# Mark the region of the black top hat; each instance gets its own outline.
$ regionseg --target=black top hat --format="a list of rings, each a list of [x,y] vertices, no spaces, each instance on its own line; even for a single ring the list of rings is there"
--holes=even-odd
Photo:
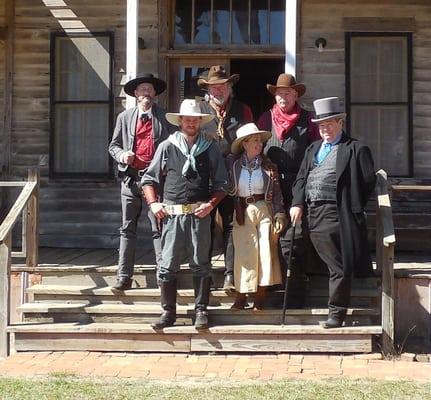
[[[138,77],[127,82],[124,87],[124,91],[129,95],[135,98],[135,94],[134,92],[138,85],[142,83],[148,83],[152,84],[154,88],[157,95],[161,94],[166,88],[166,82],[156,77],[152,74],[143,74],[142,76]]]

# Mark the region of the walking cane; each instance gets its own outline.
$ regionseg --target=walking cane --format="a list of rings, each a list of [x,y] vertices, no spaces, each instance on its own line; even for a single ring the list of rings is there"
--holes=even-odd
[[[284,295],[283,306],[282,321],[282,325],[286,324],[285,323],[285,321],[287,302],[287,298],[288,278],[290,277],[291,273],[291,264],[292,258],[293,246],[295,235],[295,225],[293,222],[292,227],[292,231],[291,238],[289,255],[288,260],[286,275],[285,286]]]

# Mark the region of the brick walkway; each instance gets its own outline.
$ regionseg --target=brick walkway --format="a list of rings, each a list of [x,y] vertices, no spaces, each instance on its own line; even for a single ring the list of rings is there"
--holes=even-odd
[[[147,354],[78,352],[38,352],[18,353],[6,359],[0,360],[0,376],[30,377],[62,372],[88,377],[144,378],[156,380],[183,381],[188,379],[199,380],[229,379],[235,381],[260,380],[268,381],[273,379],[292,378],[318,379],[332,377],[400,379],[431,382],[431,364],[428,357],[422,358],[429,361],[425,362],[404,361],[412,359],[414,355],[404,355],[401,360],[393,361],[382,360],[380,354],[373,354],[352,356],[304,355],[291,354],[275,355],[211,355],[167,354]]]

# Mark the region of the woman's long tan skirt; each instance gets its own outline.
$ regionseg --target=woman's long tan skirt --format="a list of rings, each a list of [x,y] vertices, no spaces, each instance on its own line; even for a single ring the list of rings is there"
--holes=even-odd
[[[282,283],[281,272],[277,248],[277,239],[273,232],[271,209],[267,202],[263,201],[258,201],[247,206],[245,210],[244,221],[244,225],[238,225],[234,214],[233,234],[234,254],[234,277],[236,290],[241,293],[253,293],[257,291],[257,286],[269,286]]]

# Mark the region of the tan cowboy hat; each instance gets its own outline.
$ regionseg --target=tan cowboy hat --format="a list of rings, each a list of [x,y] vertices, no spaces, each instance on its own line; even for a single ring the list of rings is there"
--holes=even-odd
[[[208,72],[208,77],[200,77],[197,82],[197,85],[202,88],[207,88],[208,85],[222,84],[227,83],[235,84],[240,79],[240,75],[234,74],[229,77],[224,67],[220,65],[214,65],[216,66],[211,66]]]
[[[148,83],[152,84],[157,95],[161,94],[166,88],[166,82],[156,77],[152,74],[145,74],[129,81],[125,84],[124,89],[125,93],[130,96],[135,97],[135,93],[134,92],[137,87],[142,83]]]
[[[338,97],[327,97],[329,98],[316,99],[313,103],[316,113],[316,117],[310,120],[313,122],[316,123],[322,122],[326,120],[337,118],[343,119],[347,116],[342,110],[339,99]]]
[[[254,123],[247,123],[239,128],[236,132],[236,139],[232,142],[231,149],[232,154],[238,154],[242,152],[243,148],[242,144],[244,140],[254,135],[260,135],[262,142],[266,142],[272,136],[271,132],[267,131],[260,130]]]
[[[194,99],[184,99],[181,104],[179,113],[166,113],[166,119],[172,124],[178,126],[180,125],[180,117],[182,116],[201,117],[201,125],[206,124],[214,118],[214,115],[201,113],[200,107],[199,106],[199,102]]]
[[[281,73],[283,74],[280,74],[277,80],[276,85],[267,84],[266,86],[268,91],[274,96],[277,88],[291,88],[295,90],[298,94],[298,97],[301,97],[306,91],[306,87],[304,84],[300,83],[296,83],[296,81],[293,75],[289,74]]]

